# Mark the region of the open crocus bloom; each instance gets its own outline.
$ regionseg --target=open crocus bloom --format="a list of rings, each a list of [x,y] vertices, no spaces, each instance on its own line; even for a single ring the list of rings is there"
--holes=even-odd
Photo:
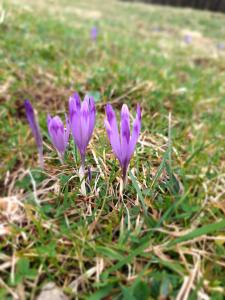
[[[36,142],[37,148],[38,148],[40,167],[44,168],[43,167],[44,163],[43,158],[43,144],[39,126],[35,118],[35,116],[33,108],[29,100],[25,100],[24,104],[27,118],[29,124]]]
[[[77,146],[81,156],[82,165],[84,165],[86,150],[94,130],[96,115],[96,110],[95,106],[94,97],[86,95],[82,104],[78,93],[74,93],[74,94],[69,100],[69,114],[70,124],[74,142]]]
[[[126,175],[130,160],[134,152],[136,144],[137,143],[141,128],[141,112],[140,105],[137,105],[137,110],[136,117],[133,124],[133,130],[131,135],[130,128],[130,116],[129,109],[125,103],[122,107],[121,113],[120,134],[119,134],[116,117],[115,113],[111,105],[107,103],[106,108],[106,112],[105,125],[110,143],[115,154],[120,163],[122,169],[124,182],[126,179]]]
[[[64,128],[64,125],[60,117],[56,116],[52,118],[50,115],[48,115],[47,120],[48,131],[51,138],[51,140],[53,144],[60,156],[60,159],[63,159],[65,151],[67,147],[69,139],[70,129],[69,122],[67,116],[66,117],[66,128]]]

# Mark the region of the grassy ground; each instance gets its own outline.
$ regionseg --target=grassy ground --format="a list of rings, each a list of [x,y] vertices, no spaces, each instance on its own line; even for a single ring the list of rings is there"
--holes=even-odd
[[[0,270],[0,299],[35,299],[46,283],[53,282],[71,299],[224,299],[225,273],[225,231],[224,209],[225,199],[225,138],[225,51],[223,47],[225,32],[225,16],[213,13],[107,1],[37,0],[11,0],[4,3],[1,10],[0,39],[0,151],[1,185]],[[87,155],[88,164],[92,169],[91,189],[87,197],[81,195],[79,178],[77,173],[80,163],[71,140],[65,163],[61,166],[48,138],[46,127],[46,112],[63,115],[67,109],[69,96],[75,89],[83,95],[87,92],[94,94],[98,110],[97,125]],[[122,103],[127,103],[134,111],[136,103],[140,101],[143,111],[143,124],[141,137],[129,170],[129,182],[122,199],[120,193],[120,170],[109,146],[103,126],[105,102],[112,102],[118,113]],[[30,99],[37,111],[44,138],[45,172],[38,169],[35,143],[24,115],[23,102],[26,97]],[[95,44],[90,39],[90,29],[95,25],[100,29],[99,38]],[[184,41],[190,34],[192,39],[190,45]]]

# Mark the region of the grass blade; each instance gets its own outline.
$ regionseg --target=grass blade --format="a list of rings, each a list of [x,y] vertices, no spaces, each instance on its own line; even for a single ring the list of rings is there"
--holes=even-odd
[[[222,230],[225,230],[225,220],[222,220],[222,221],[215,223],[206,225],[196,229],[193,231],[187,234],[172,241],[168,244],[168,247],[170,247],[189,240],[208,234]]]

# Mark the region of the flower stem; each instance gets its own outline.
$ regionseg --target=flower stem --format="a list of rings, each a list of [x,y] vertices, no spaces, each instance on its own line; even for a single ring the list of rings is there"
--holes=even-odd
[[[130,215],[129,210],[125,203],[123,198],[123,194],[122,193],[121,198],[122,202],[126,210],[127,214],[127,219],[128,225],[127,223],[128,228],[127,228],[129,232],[131,228]]]
[[[85,157],[83,154],[81,157],[81,167],[83,170],[84,173],[85,171]]]
[[[126,187],[127,183],[127,168],[123,168],[122,173],[123,185],[123,189]]]
[[[81,183],[81,192],[85,197],[86,195],[86,191],[85,176],[85,156],[82,155],[81,158],[81,166],[79,170],[79,172]]]
[[[64,158],[62,153],[58,152],[59,159],[62,165],[64,164]]]
[[[39,165],[42,170],[44,168],[44,164],[43,151],[43,147],[39,147],[38,150]]]

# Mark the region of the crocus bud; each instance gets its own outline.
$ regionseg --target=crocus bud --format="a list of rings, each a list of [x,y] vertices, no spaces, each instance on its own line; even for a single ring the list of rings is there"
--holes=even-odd
[[[81,103],[78,93],[74,93],[74,94],[69,100],[69,116],[71,129],[74,141],[80,153],[82,164],[84,164],[87,146],[92,136],[95,124],[96,116],[96,110],[95,106],[94,97],[86,95],[83,102]]]
[[[66,117],[66,126],[64,129],[64,125],[60,117],[56,116],[52,118],[50,115],[48,115],[47,120],[47,124],[48,130],[52,143],[56,149],[59,155],[61,162],[63,161],[65,151],[67,147],[69,139],[70,129],[69,122],[67,116]]]
[[[126,181],[127,171],[130,161],[135,149],[136,143],[137,143],[141,128],[141,110],[139,105],[137,105],[137,112],[136,117],[133,124],[133,130],[131,135],[130,128],[130,115],[129,110],[126,104],[122,105],[121,115],[121,119],[120,134],[119,132],[115,113],[111,105],[107,103],[106,108],[106,112],[105,125],[108,137],[114,153],[119,161],[120,165],[122,169],[123,178],[124,182]]]
[[[36,142],[37,148],[38,148],[39,160],[40,167],[43,168],[44,163],[43,158],[43,144],[39,126],[37,120],[36,122],[34,111],[32,106],[29,100],[25,100],[24,104],[26,113],[26,116],[31,129]]]

